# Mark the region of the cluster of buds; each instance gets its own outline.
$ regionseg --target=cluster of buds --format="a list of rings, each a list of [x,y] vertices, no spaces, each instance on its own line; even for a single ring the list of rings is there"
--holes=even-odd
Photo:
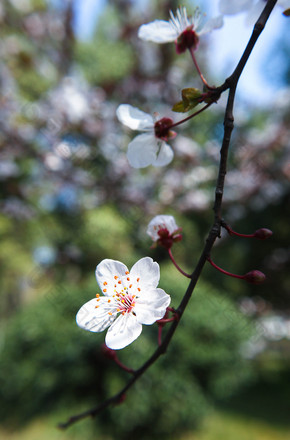
[[[173,216],[169,215],[158,215],[151,220],[147,229],[147,233],[152,239],[154,243],[152,247],[159,245],[167,249],[171,259],[176,268],[186,277],[190,278],[191,276],[183,271],[177,264],[172,254],[171,250],[173,243],[181,241],[182,237],[181,232],[182,228],[178,227]],[[249,283],[254,284],[260,284],[264,282],[266,278],[265,274],[258,270],[253,270],[243,275],[239,275],[226,271],[215,264],[208,255],[207,261],[217,270],[225,275],[244,280]],[[264,240],[272,236],[272,231],[266,228],[261,228],[257,230],[252,234],[242,234],[234,231],[230,226],[223,222],[222,225],[232,237],[233,235],[248,238],[254,238]]]

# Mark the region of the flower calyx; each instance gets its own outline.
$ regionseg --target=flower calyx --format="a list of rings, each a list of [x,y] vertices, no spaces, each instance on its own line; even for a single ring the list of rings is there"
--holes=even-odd
[[[186,28],[178,37],[175,41],[175,45],[177,54],[181,54],[185,52],[188,49],[196,50],[198,46],[199,41],[199,37],[193,28],[193,25],[191,25]]]
[[[164,141],[168,141],[168,139],[171,139],[176,137],[176,132],[175,132],[169,128],[171,128],[173,124],[173,120],[170,118],[165,117],[155,122],[154,127],[154,132],[156,137]]]

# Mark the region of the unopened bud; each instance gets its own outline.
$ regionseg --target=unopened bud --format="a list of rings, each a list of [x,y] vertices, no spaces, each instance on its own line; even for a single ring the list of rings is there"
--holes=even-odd
[[[254,236],[256,238],[262,240],[269,238],[273,235],[273,232],[270,230],[266,228],[262,228],[255,231]]]
[[[264,282],[266,278],[265,274],[258,270],[254,270],[249,272],[242,278],[245,280],[249,283],[255,284],[259,284]]]

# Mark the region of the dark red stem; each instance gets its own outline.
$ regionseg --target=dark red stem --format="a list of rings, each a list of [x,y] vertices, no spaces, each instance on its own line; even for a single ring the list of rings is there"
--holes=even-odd
[[[171,249],[168,249],[168,253],[170,258],[174,265],[180,273],[184,275],[185,277],[190,278],[192,277],[190,276],[192,275],[188,274],[182,270],[176,262],[172,254]]]
[[[191,47],[189,50],[190,53],[195,66],[198,73],[203,83],[206,87],[207,89],[211,90],[215,90],[215,87],[210,86],[207,82],[201,71],[197,62],[196,57],[195,59],[194,49]]]
[[[226,271],[218,266],[212,261],[210,257],[207,258],[207,259],[212,266],[219,271],[224,274],[235,278],[244,279],[244,275],[237,275],[230,272]]]
[[[214,103],[212,102],[211,102],[207,104],[206,105],[196,112],[181,120],[173,124],[168,127],[168,130],[181,124],[186,122],[199,114],[205,110],[211,105]]]

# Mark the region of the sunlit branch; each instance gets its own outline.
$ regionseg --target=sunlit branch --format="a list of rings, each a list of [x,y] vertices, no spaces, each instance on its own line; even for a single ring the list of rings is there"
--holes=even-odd
[[[110,405],[119,403],[124,395],[134,384],[161,355],[165,353],[195,288],[201,274],[204,266],[207,261],[215,241],[220,235],[222,218],[221,216],[223,195],[227,166],[228,152],[230,144],[231,136],[234,125],[233,109],[237,84],[249,57],[277,1],[278,0],[268,0],[266,5],[254,27],[252,35],[240,60],[231,76],[227,78],[223,85],[215,89],[220,93],[229,90],[224,120],[224,133],[222,145],[220,152],[220,164],[215,193],[214,211],[215,215],[214,222],[210,230],[203,250],[195,268],[191,276],[191,280],[178,308],[176,309],[179,319],[172,322],[162,342],[151,356],[139,369],[135,370],[134,374],[123,388],[116,394],[95,407],[71,417],[65,422],[60,424],[59,427],[64,429],[80,420],[89,417],[94,417]]]

